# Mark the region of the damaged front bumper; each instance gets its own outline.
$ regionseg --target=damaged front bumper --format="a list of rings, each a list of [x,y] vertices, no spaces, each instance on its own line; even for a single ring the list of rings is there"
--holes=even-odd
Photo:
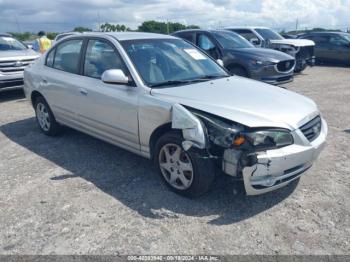
[[[324,147],[328,130],[326,122],[322,119],[322,128],[319,136],[313,141],[310,143],[299,129],[293,131],[292,133],[295,143],[292,145],[277,149],[256,153],[257,162],[249,166],[242,167],[242,176],[247,195],[257,195],[272,191],[282,187],[301,176],[302,173],[309,169],[317,158]],[[227,152],[224,154],[223,167],[224,172],[230,175],[237,176],[234,172],[236,163],[233,161],[235,152]]]

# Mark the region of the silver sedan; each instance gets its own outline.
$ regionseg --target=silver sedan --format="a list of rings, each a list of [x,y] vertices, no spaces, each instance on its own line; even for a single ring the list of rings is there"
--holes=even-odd
[[[208,191],[218,170],[243,181],[247,195],[261,194],[281,187],[296,179],[312,165],[324,146],[327,133],[327,125],[314,102],[305,97],[278,87],[236,76],[231,76],[215,61],[186,41],[165,35],[142,33],[89,33],[65,38],[57,43],[33,65],[25,70],[25,93],[35,109],[38,125],[46,135],[58,135],[62,130],[62,126],[68,126],[106,141],[154,161],[165,184],[172,190],[180,194],[191,197],[198,196]]]

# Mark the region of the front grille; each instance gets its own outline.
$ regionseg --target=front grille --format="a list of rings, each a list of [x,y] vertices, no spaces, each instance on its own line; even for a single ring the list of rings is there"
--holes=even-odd
[[[23,79],[13,79],[11,80],[4,80],[0,81],[0,88],[8,88],[12,87],[21,86],[23,85]]]
[[[301,127],[300,128],[300,129],[304,135],[310,142],[316,139],[319,135],[321,131],[321,120],[320,116],[317,116],[317,117],[313,119]]]
[[[291,70],[294,66],[295,62],[294,60],[285,60],[287,61],[282,61],[277,64],[277,67],[278,71],[283,72],[287,72]]]
[[[25,59],[21,60],[14,60],[4,61],[0,61],[0,72],[2,72],[4,74],[9,74],[24,71],[25,67],[27,67],[27,66],[35,61],[34,59]]]

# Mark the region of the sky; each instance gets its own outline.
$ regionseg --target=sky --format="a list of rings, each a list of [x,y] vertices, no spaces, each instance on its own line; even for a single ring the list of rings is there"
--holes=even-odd
[[[221,28],[227,26],[238,26],[242,25],[265,26],[280,30],[290,30],[295,29],[297,19],[299,29],[318,27],[325,27],[331,29],[339,28],[344,30],[350,27],[350,0],[224,0],[151,0],[147,1],[135,0],[7,0],[0,0],[0,32],[36,32],[40,30],[60,32],[72,30],[75,26],[84,26],[97,30],[99,25],[104,22],[124,24],[133,29],[146,20],[177,22],[189,25],[193,24],[198,25],[202,28]]]

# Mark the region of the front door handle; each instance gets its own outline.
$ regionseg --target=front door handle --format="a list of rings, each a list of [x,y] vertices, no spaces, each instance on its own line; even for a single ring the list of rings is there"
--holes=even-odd
[[[88,93],[88,91],[86,89],[82,88],[80,88],[79,91],[82,95],[87,95]]]

